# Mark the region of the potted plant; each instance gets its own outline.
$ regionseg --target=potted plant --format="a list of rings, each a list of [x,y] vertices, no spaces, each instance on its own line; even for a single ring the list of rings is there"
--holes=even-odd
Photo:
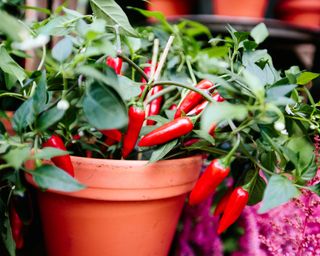
[[[1,135],[1,168],[8,172],[1,179],[8,189],[5,197],[24,194],[23,172],[29,183],[39,188],[38,196],[48,255],[125,255],[134,250],[138,255],[167,254],[179,215],[187,192],[192,190],[188,203],[195,205],[209,196],[219,186],[221,193],[225,192],[224,180],[231,174],[236,184],[224,206],[220,206],[219,213],[223,213],[218,232],[223,232],[235,221],[246,204],[255,204],[263,199],[261,213],[277,206],[298,195],[299,191],[316,172],[316,161],[311,144],[312,137],[319,132],[317,103],[313,102],[304,85],[318,75],[293,68],[282,73],[273,68],[271,56],[264,50],[257,50],[258,45],[269,35],[265,25],[260,24],[250,32],[239,32],[228,26],[230,37],[212,39],[208,42],[199,40],[198,36],[212,37],[208,28],[192,21],[183,21],[174,25],[168,24],[161,13],[136,9],[144,15],[160,20],[160,24],[133,29],[118,5],[112,0],[105,5],[96,0],[90,2],[95,15],[84,15],[62,7],[46,20],[31,27],[32,36],[20,31],[25,28],[12,17],[2,14],[1,21],[13,24],[16,31],[4,31],[7,38],[1,49],[7,58],[14,49],[22,50],[39,45],[42,56],[38,70],[30,73],[23,71],[21,93],[10,95],[22,97],[25,101],[16,111],[12,122],[17,136]],[[14,247],[7,217],[6,244],[12,253]],[[60,36],[61,40],[51,50],[47,49],[48,36]],[[207,167],[196,184],[201,164],[201,154],[207,155]],[[15,243],[19,245],[19,230],[13,224]],[[8,66],[0,66],[3,72],[16,75]],[[309,105],[302,99],[301,92],[309,95]],[[10,58],[10,67],[21,70]]]

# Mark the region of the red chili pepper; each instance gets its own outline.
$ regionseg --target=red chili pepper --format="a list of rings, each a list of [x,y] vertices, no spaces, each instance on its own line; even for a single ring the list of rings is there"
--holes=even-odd
[[[193,123],[190,118],[186,117],[180,117],[169,122],[157,128],[148,134],[143,137],[140,141],[138,145],[141,147],[145,147],[157,145],[162,144],[169,141],[182,136],[192,131],[193,127]]]
[[[70,155],[65,155],[61,156],[58,156],[51,158],[51,160],[56,166],[65,171],[70,175],[73,177],[74,177],[74,169],[71,160]],[[43,143],[43,147],[52,147],[67,151],[62,139],[58,135],[54,134],[53,134],[47,141]]]
[[[209,103],[208,101],[203,101],[203,102],[197,105],[197,106],[187,113],[187,115],[197,115],[201,113]]]
[[[205,100],[206,101],[204,101],[199,104],[194,108],[190,111],[189,111],[187,115],[197,115],[201,113],[209,103],[209,102]],[[212,98],[217,102],[223,102],[224,100],[225,99],[221,97],[219,93],[214,93],[216,94],[213,94]]]
[[[158,115],[160,113],[162,101],[163,101],[163,96],[160,96],[150,102],[148,111],[147,112],[147,117],[154,115]],[[154,86],[151,90],[151,95],[153,95],[161,91],[164,88],[161,86]],[[147,120],[147,125],[154,125],[156,122],[153,120]]]
[[[142,127],[143,123],[145,119],[145,110],[140,106],[131,106],[129,109],[129,114],[128,112],[129,119],[128,128],[126,133],[124,136],[123,142],[122,157],[125,158],[129,155],[134,148],[139,136],[140,131]]]
[[[208,166],[203,173],[193,188],[190,195],[189,199],[189,203],[190,205],[194,205],[198,204],[204,200],[212,194],[220,183],[227,177],[230,171],[230,166],[223,163],[222,163],[221,159],[214,159]]]
[[[198,142],[199,141],[201,140],[197,138],[191,138],[191,139],[183,143],[183,146],[187,147],[192,145]]]
[[[224,212],[225,209],[228,201],[232,192],[232,189],[229,189],[223,196],[218,203],[216,207],[214,212],[214,216],[217,216]]]
[[[209,128],[209,132],[208,133],[213,137],[215,137],[215,132],[217,125],[213,124],[212,123],[210,130]]]
[[[12,233],[13,241],[14,239],[17,250],[22,248],[24,244],[24,240],[22,232],[23,227],[23,223],[19,216],[14,207],[11,207],[10,214],[10,221]]]
[[[177,110],[174,117],[175,118],[181,117],[184,112],[186,114],[196,106],[203,100],[203,96],[196,92],[192,91],[188,93],[182,101]],[[201,80],[196,86],[196,88],[205,90],[211,88],[213,85],[210,81],[206,80]]]
[[[122,138],[122,134],[119,130],[115,129],[111,129],[109,130],[101,130],[99,131],[107,137],[114,140],[114,141],[119,142],[120,142]]]
[[[112,68],[113,68],[117,75],[118,73],[118,76],[121,72],[122,64],[122,59],[118,57],[114,58],[113,58],[109,56],[108,56],[106,60],[106,65],[107,65]]]
[[[172,104],[169,108],[169,110],[176,110],[177,109],[177,105],[176,104]]]
[[[220,221],[219,224],[217,232],[220,234],[223,232],[236,221],[241,214],[248,201],[249,197],[249,194],[247,190],[246,190],[242,187],[238,187],[233,190],[227,203],[224,212]]]

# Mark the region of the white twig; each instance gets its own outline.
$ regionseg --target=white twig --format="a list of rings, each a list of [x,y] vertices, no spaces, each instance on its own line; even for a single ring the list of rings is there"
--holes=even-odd
[[[157,81],[160,75],[161,71],[163,67],[169,51],[172,43],[173,43],[174,37],[175,36],[170,36],[163,52],[161,55],[160,59],[159,64],[155,72],[154,79],[152,80]]]
[[[156,38],[154,41],[153,54],[152,56],[151,69],[149,80],[149,82],[150,84],[153,80],[155,73],[156,69],[156,65],[158,57],[159,49],[159,39]]]

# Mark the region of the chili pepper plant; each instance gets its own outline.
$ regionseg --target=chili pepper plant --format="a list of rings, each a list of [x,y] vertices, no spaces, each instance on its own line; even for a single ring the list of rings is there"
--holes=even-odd
[[[4,12],[0,12],[1,27],[0,64],[0,80],[7,88],[0,92],[0,97],[8,96],[19,99],[20,104],[17,108],[11,122],[16,134],[12,137],[7,134],[4,126],[0,125],[1,185],[0,215],[3,244],[11,255],[24,243],[16,227],[10,227],[10,223],[18,222],[21,233],[19,215],[25,224],[29,221],[19,212],[10,217],[15,199],[27,195],[24,175],[31,175],[40,188],[68,191],[76,191],[85,187],[74,178],[70,155],[86,157],[125,160],[146,160],[150,162],[199,154],[203,154],[205,162],[208,166],[191,193],[189,201],[193,206],[216,192],[217,199],[227,193],[217,211],[222,217],[218,232],[222,232],[235,221],[246,204],[252,205],[262,201],[260,212],[265,212],[299,195],[302,187],[319,193],[318,187],[308,187],[307,182],[316,174],[317,160],[313,151],[313,137],[319,133],[319,103],[315,102],[308,90],[311,81],[319,75],[293,67],[284,71],[277,71],[268,52],[258,46],[269,35],[265,24],[259,24],[249,32],[240,32],[226,24],[227,35],[213,35],[206,26],[190,20],[182,20],[170,25],[161,13],[135,9],[147,17],[157,19],[158,23],[133,28],[122,9],[112,0],[105,1],[91,0],[92,15],[85,15],[61,6],[45,20],[28,25]],[[15,61],[16,56],[29,57],[27,51],[33,49],[39,55],[39,64],[35,70],[26,70]],[[233,177],[235,189],[226,187],[226,177]],[[29,160],[33,161],[34,169],[27,168],[24,163]],[[51,47],[51,37],[59,39],[57,43]],[[53,164],[47,164],[51,158]]]

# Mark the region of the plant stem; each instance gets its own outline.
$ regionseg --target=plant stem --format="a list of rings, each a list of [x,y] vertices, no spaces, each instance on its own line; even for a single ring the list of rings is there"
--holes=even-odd
[[[20,99],[25,100],[28,98],[20,94],[16,93],[8,92],[4,92],[6,93],[2,93],[0,94],[0,98],[2,97],[9,96]]]
[[[157,81],[160,75],[166,59],[172,44],[174,39],[174,36],[170,36],[163,52],[161,55],[158,66],[155,73],[154,77],[154,81]]]
[[[158,56],[159,50],[159,39],[156,38],[154,41],[154,45],[153,50],[151,66],[151,70],[149,83],[151,83],[153,81],[155,72],[156,70]]]
[[[117,56],[121,58],[130,65],[134,68],[135,68],[138,73],[140,73],[141,76],[147,81],[149,81],[149,78],[148,77],[142,69],[130,59],[128,57],[121,53],[118,53]]]
[[[201,95],[207,100],[211,103],[215,102],[215,100],[208,94],[204,91],[193,86],[188,85],[179,83],[178,82],[168,81],[158,81],[160,82],[156,82],[151,85],[152,87],[158,85],[163,85],[167,86],[172,85],[183,88],[185,88],[192,91],[199,93]]]
[[[173,86],[169,87],[168,87],[162,90],[156,94],[155,94],[151,96],[147,99],[146,104],[148,104],[154,100],[155,99],[164,95],[169,92],[174,91],[172,90],[176,90],[177,89]]]
[[[197,83],[192,67],[190,62],[190,58],[188,55],[186,59],[186,65],[187,63],[188,70],[190,74],[190,76],[192,80],[194,85],[198,84]]]

